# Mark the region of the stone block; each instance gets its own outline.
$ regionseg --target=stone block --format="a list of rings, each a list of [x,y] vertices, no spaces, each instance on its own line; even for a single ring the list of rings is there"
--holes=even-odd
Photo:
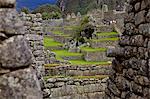
[[[0,54],[1,54],[0,58],[0,62],[3,68],[13,68],[13,69],[17,68],[21,68],[29,66],[32,62],[32,55],[31,51],[29,47],[26,43],[26,41],[23,36],[16,36],[12,37],[2,42],[2,44],[0,44]]]

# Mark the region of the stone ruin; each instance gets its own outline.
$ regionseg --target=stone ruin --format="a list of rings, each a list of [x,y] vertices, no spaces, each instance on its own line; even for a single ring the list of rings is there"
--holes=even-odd
[[[150,1],[148,0],[128,0],[129,4],[127,11],[128,13],[127,17],[125,19],[125,29],[120,38],[119,43],[119,47],[117,48],[112,49],[108,50],[108,53],[107,53],[109,57],[116,57],[114,58],[112,66],[113,70],[109,80],[108,81],[106,95],[106,99],[150,99],[150,37]]]
[[[40,80],[43,74],[44,76],[44,69],[43,65],[45,64],[44,49],[43,41],[44,37],[43,34],[44,36],[43,29],[43,24],[42,15],[40,13],[34,14],[29,14],[21,13],[20,15],[19,13],[19,17],[22,18],[20,19],[24,21],[25,33],[25,38],[29,41],[28,44],[30,45],[33,56],[33,64],[37,71],[37,75]]]
[[[33,68],[36,67],[32,65],[33,61],[32,50],[31,52],[30,47],[27,42],[28,42],[25,37],[25,31],[24,24],[18,16],[18,15],[15,8],[15,0],[0,0],[0,99],[42,99],[42,94],[40,84],[37,77],[36,72],[37,71]]]

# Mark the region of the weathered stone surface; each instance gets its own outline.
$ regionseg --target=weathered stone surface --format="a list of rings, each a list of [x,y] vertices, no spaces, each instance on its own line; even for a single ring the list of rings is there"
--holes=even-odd
[[[150,61],[149,57],[150,53],[149,49],[150,47],[150,25],[149,16],[150,4],[150,0],[127,0],[128,3],[130,8],[128,8],[128,14],[129,16],[130,13],[131,17],[126,17],[129,18],[125,20],[125,30],[123,33],[119,42],[119,48],[107,51],[112,53],[109,53],[109,56],[116,57],[112,65],[112,73],[109,80],[108,81],[106,93],[106,99],[149,99],[150,97],[150,70]]]
[[[27,46],[26,41],[23,36],[15,36],[13,37],[12,37],[2,42],[2,44],[0,44],[0,55],[1,53],[0,59],[1,67],[6,68],[13,68],[13,69],[17,68],[21,68],[29,66],[32,62],[32,58],[31,54],[32,55],[28,45]]]
[[[18,15],[16,10],[14,9],[6,9],[6,8],[0,11],[0,13],[1,16],[0,17],[1,18],[0,21],[2,25],[0,29],[0,31],[10,35],[23,34],[24,34],[25,30],[24,26],[23,28],[23,23],[17,15]]]
[[[31,68],[27,68],[29,69],[25,69],[19,70],[0,76],[0,99],[42,99],[42,94],[40,90],[41,90],[38,80],[36,77],[35,71]]]
[[[145,22],[145,16],[144,18],[145,12],[145,10],[141,11],[136,14],[135,15],[135,25],[138,25],[144,22]]]
[[[4,8],[2,7],[6,8],[4,7],[9,8],[10,7],[11,8],[15,6],[16,0],[0,0],[0,9],[1,7]]]

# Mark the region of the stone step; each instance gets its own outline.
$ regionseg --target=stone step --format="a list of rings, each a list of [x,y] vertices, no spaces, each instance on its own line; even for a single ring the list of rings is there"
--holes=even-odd
[[[51,93],[48,98],[53,99],[60,99],[59,97],[61,97],[61,99],[99,99],[103,99],[106,86],[106,82],[108,78],[108,76],[106,75],[98,75],[100,76],[90,77],[92,78],[88,77],[88,78],[81,76],[83,77],[50,77],[46,79],[46,84],[47,90],[48,88]]]
[[[64,65],[54,64],[46,64],[45,67],[45,71],[47,76],[62,76],[60,75],[67,76],[88,76],[103,75],[109,75],[111,71],[111,66],[110,64],[106,65],[66,65],[62,66]]]

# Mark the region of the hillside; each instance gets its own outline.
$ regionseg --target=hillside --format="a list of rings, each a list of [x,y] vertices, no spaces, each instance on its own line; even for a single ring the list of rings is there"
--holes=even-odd
[[[121,8],[124,4],[125,0],[58,0],[57,3],[58,6],[61,7],[61,2],[65,3],[62,5],[65,5],[65,13],[69,13],[76,12],[74,13],[81,12],[83,14],[84,14],[88,11],[95,8],[101,8],[103,4],[109,5],[108,6],[109,10],[112,10],[117,8],[118,6],[120,11],[122,8]]]
[[[40,5],[49,3],[50,4],[55,4],[57,0],[17,0],[17,9],[19,9],[25,7],[30,8],[28,9],[32,10],[36,8]]]

